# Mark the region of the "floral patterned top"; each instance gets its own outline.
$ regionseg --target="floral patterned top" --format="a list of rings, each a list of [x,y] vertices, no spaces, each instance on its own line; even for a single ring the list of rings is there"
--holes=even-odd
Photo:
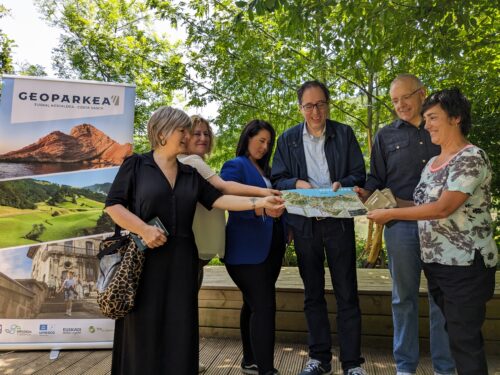
[[[496,267],[498,258],[498,250],[493,239],[492,220],[489,210],[491,202],[490,188],[492,171],[488,157],[483,150],[473,145],[468,145],[461,150],[447,163],[433,170],[432,164],[436,157],[430,159],[422,173],[420,181],[414,192],[414,200],[417,205],[433,202],[438,200],[444,190],[459,191],[470,195],[463,205],[446,218],[433,220],[423,220],[418,222],[422,261],[426,263],[439,263],[445,265],[467,266],[473,264],[475,250],[479,250],[487,267]]]

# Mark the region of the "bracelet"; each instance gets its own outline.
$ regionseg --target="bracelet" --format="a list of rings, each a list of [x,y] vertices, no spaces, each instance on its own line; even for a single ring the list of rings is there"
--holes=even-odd
[[[252,204],[252,209],[255,210],[256,208],[256,204],[257,198],[253,197],[251,198],[250,199],[250,200]]]

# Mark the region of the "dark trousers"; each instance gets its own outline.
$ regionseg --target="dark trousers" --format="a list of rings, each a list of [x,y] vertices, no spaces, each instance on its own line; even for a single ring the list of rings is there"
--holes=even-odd
[[[452,354],[456,363],[456,367],[458,375],[487,375],[488,371],[481,328],[485,320],[486,302],[492,298],[494,292],[496,268],[486,268],[481,254],[477,250],[472,266],[451,266],[434,263],[423,263],[423,267],[428,283],[429,292],[442,311],[445,318]]]
[[[353,220],[327,218],[319,221],[313,218],[313,238],[304,238],[294,229],[294,242],[297,255],[300,274],[304,284],[305,299],[304,307],[309,333],[309,357],[328,364],[331,360],[331,335],[325,293],[325,274],[324,269],[325,253],[330,272],[337,305],[337,327],[340,352],[340,360],[344,370],[358,366],[365,361],[360,355],[361,335],[361,314],[359,306],[356,271],[354,224]]]
[[[243,304],[240,316],[240,330],[243,348],[243,362],[251,364],[257,364],[260,374],[265,374],[274,368],[273,361],[274,357],[276,301],[275,296],[275,284],[280,271],[285,248],[283,228],[280,222],[275,222],[273,229],[273,234],[271,248],[268,256],[264,262],[259,264],[230,265],[226,264],[227,271],[232,279],[241,291],[243,298]]]

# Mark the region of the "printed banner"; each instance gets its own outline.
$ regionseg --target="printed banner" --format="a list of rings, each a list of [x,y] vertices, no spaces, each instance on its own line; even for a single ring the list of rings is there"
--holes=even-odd
[[[99,342],[105,344],[101,347],[109,347],[109,344],[113,341],[114,321],[108,319],[98,321],[91,319],[54,320],[54,319],[31,320],[15,319],[0,319],[0,334],[2,338],[2,343],[11,347],[17,344],[19,348],[26,348],[26,342],[20,345],[27,337],[33,348],[42,346],[48,342],[59,343],[69,342],[73,343],[94,343],[89,347],[96,348],[95,343]],[[47,344],[45,348],[50,348],[54,345]],[[4,350],[3,345],[0,345],[0,349]]]
[[[96,287],[98,266],[97,253],[104,234],[113,231],[114,224],[103,211],[105,199],[119,166],[132,151],[135,87],[128,85],[25,77],[3,76],[0,108],[0,349],[26,347],[55,348],[74,347],[79,343],[107,343],[108,348],[112,341],[114,322],[102,316],[96,302]]]
[[[12,97],[12,103],[11,124],[26,123],[41,121],[77,119],[87,117],[97,117],[123,114],[126,88],[120,85],[98,85],[81,82],[75,85],[75,82],[20,79],[15,79]]]
[[[366,214],[367,210],[352,188],[342,188],[335,192],[330,189],[299,189],[283,191],[283,197],[285,200],[285,205],[288,213],[309,217],[324,217],[347,218]]]

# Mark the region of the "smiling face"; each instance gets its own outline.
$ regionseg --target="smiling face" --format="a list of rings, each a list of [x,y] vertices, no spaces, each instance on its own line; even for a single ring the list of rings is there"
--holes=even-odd
[[[271,135],[269,131],[262,128],[257,134],[249,139],[248,144],[248,157],[255,161],[262,159],[269,149],[271,142]]]
[[[319,87],[309,87],[304,91],[302,96],[300,109],[303,116],[307,125],[312,130],[319,130],[324,128],[328,114],[328,110],[327,99],[323,90]],[[309,105],[313,106],[311,110],[306,109]]]
[[[171,134],[164,138],[165,144],[163,147],[167,153],[175,155],[181,154],[186,152],[187,143],[188,139],[188,129],[183,127],[178,127],[173,130]]]
[[[425,121],[425,128],[430,134],[432,143],[439,145],[443,145],[443,143],[452,140],[462,136],[459,126],[460,121],[460,117],[450,117],[446,111],[438,104],[432,107],[431,107],[423,114]]]
[[[425,91],[423,87],[418,87],[418,83],[411,79],[405,78],[393,82],[390,89],[390,93],[391,101],[399,118],[415,126],[421,125],[421,117],[420,113],[422,108],[422,104],[425,98]]]
[[[209,130],[207,124],[200,122],[195,127],[192,133],[188,136],[187,147],[187,153],[191,155],[192,154],[198,155],[203,158],[204,158],[209,151],[212,142]]]

